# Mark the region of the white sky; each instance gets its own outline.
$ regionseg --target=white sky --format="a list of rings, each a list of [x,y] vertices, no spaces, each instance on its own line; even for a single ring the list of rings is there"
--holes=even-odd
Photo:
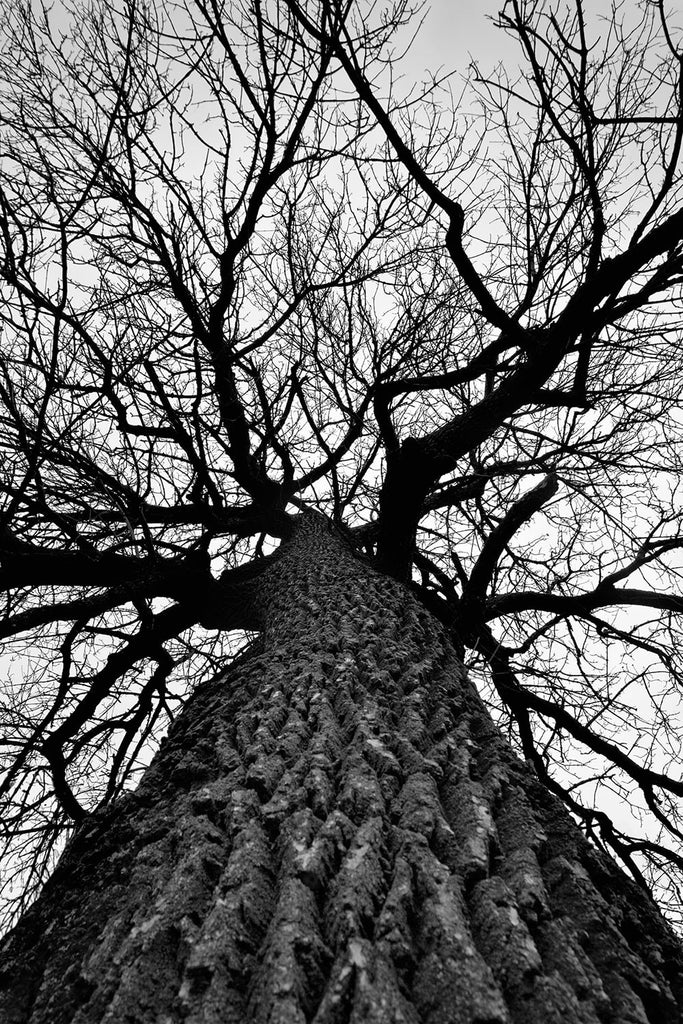
[[[466,76],[472,58],[476,59],[484,69],[489,70],[505,56],[516,61],[515,44],[499,29],[495,28],[492,21],[502,6],[502,0],[481,0],[467,3],[462,0],[432,0],[426,13],[421,30],[409,54],[400,61],[400,71],[420,82],[427,73],[454,71],[457,76]]]
[[[467,3],[462,0],[433,0],[426,18],[419,43],[420,55],[429,55],[429,63],[424,66],[433,71],[442,66],[465,74],[472,56],[484,65],[493,65],[515,46],[502,31],[494,27],[492,20],[503,6],[501,0],[481,0]]]

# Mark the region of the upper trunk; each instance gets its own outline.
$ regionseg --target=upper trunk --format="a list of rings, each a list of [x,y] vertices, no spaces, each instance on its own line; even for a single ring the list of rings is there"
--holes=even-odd
[[[319,519],[309,518],[267,571],[260,593],[265,619],[264,639],[252,651],[194,694],[135,793],[92,815],[74,838],[43,894],[4,943],[0,984],[1,1024],[153,1024],[393,1022],[539,1022],[679,1022],[683,993],[681,947],[649,899],[583,837],[566,812],[518,760],[492,723],[441,626],[401,585],[372,571]]]

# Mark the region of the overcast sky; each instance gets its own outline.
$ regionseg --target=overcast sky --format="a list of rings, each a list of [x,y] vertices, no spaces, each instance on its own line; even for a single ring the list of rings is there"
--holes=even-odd
[[[467,3],[463,0],[431,0],[430,8],[425,16],[422,28],[410,53],[401,63],[401,69],[419,81],[423,80],[426,72],[453,71],[458,75],[466,75],[472,58],[476,60],[483,70],[490,70],[501,60],[517,63],[517,45],[501,30],[494,27],[492,19],[496,17],[503,4],[503,0],[479,0],[475,3]]]
[[[481,0],[475,3],[467,3],[462,0],[432,0],[420,37],[419,46],[420,57],[430,57],[430,64],[424,65],[431,70],[435,70],[441,65],[463,73],[467,71],[471,55],[485,65],[494,64],[514,45],[502,31],[494,27],[491,20],[502,7],[502,0]]]

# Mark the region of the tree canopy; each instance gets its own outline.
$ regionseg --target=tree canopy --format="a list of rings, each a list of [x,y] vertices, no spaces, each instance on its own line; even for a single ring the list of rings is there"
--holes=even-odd
[[[404,0],[387,9],[361,0],[188,0],[184,3],[67,0],[50,7],[4,1],[0,58],[1,416],[2,748],[2,835],[9,902],[31,898],[68,827],[132,782],[192,686],[255,636],[242,588],[303,508],[317,507],[381,570],[407,583],[454,634],[491,708],[546,785],[561,795],[594,840],[606,846],[675,913],[681,909],[680,735],[683,412],[680,405],[683,256],[683,40],[663,0],[596,11],[583,1],[506,0],[496,23],[516,43],[519,65],[490,67],[482,54],[466,77],[437,72],[416,85],[400,71],[421,13]]]

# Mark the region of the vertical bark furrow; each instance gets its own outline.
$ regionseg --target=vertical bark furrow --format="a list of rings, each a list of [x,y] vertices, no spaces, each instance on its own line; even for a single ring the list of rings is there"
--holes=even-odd
[[[0,1024],[442,1024],[675,1024],[680,1018],[680,949],[664,922],[608,860],[587,844],[558,802],[544,791],[497,733],[440,626],[399,585],[372,572],[320,523],[308,524],[271,567],[262,589],[266,627],[262,644],[194,696],[134,794],[95,816],[79,832],[41,899],[5,944],[5,966],[0,981]]]
[[[578,1000],[578,1019],[617,1021],[675,1021],[680,1019],[680,996],[671,991],[665,972],[661,972],[661,944],[652,959],[644,948],[638,951],[627,942],[623,926],[623,909],[615,903],[608,878],[627,901],[638,904],[641,897],[635,885],[622,875],[606,857],[587,843],[559,803],[532,778],[499,737],[484,722],[485,743],[480,743],[480,770],[493,779],[491,798],[497,833],[503,852],[497,871],[510,884],[518,911],[537,940],[547,973],[555,971]],[[565,957],[559,958],[548,940],[548,922],[552,919],[571,923],[563,931]],[[588,869],[592,863],[604,875],[604,895],[593,883]],[[551,1002],[544,994],[538,1020],[549,1019]],[[520,1021],[528,1015],[535,998],[523,1001],[519,1011]],[[654,922],[642,922],[641,933],[651,936]],[[564,997],[559,996],[556,1018],[562,1020]],[[517,1001],[512,992],[509,997],[512,1008]],[[536,986],[547,987],[541,975]]]

